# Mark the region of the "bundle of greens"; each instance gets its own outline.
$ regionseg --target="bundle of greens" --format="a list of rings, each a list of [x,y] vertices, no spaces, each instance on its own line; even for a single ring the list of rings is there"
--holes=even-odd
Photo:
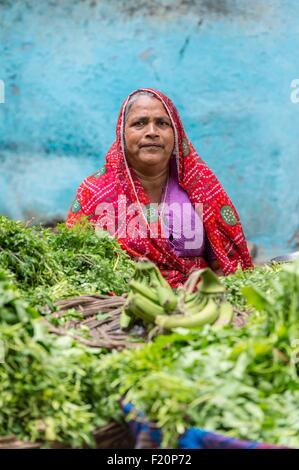
[[[274,335],[277,339],[278,348],[293,362],[295,377],[299,372],[299,262],[294,262],[284,266],[277,278],[272,279],[269,283],[271,287],[271,296],[269,292],[265,292],[258,286],[254,285],[242,287],[242,292],[248,303],[267,318],[267,335]]]
[[[16,282],[25,290],[37,286],[51,286],[60,281],[63,277],[54,252],[48,245],[47,241],[43,238],[42,233],[39,233],[36,228],[26,228],[23,224],[14,221],[0,215],[0,267],[13,274]]]
[[[176,445],[178,435],[191,426],[196,426],[237,438],[256,440],[292,447],[299,447],[299,413],[298,409],[299,391],[299,343],[298,339],[299,311],[299,264],[284,266],[278,275],[269,284],[272,300],[253,287],[244,289],[247,298],[259,311],[252,315],[244,328],[235,329],[227,327],[217,331],[207,324],[202,330],[185,334],[174,333],[168,336],[157,337],[153,342],[136,351],[125,351],[106,356],[101,363],[101,378],[106,378],[106,395],[112,396],[118,390],[163,431],[163,445],[172,447]]]
[[[259,289],[271,296],[273,289],[272,281],[277,278],[282,267],[281,263],[269,265],[257,266],[252,270],[247,270],[243,271],[239,269],[232,275],[226,277],[222,277],[221,280],[226,289],[228,302],[232,303],[233,305],[241,310],[248,307],[246,304],[246,300],[242,292],[242,288],[247,285],[259,286]]]
[[[25,227],[22,223],[13,221],[0,216],[0,267],[11,273],[18,287],[32,306],[41,307],[46,303],[53,307],[53,302],[58,299],[89,293],[108,293],[112,291],[120,295],[128,290],[128,281],[133,273],[133,263],[115,240],[106,232],[99,238],[88,221],[83,222],[78,226],[68,230],[63,223],[58,226],[55,233],[49,229],[43,229],[39,227]]]
[[[99,358],[105,351],[86,348],[67,337],[57,337],[49,333],[38,313],[21,299],[15,287],[11,285],[5,273],[0,271],[0,341],[4,355],[0,364],[0,436],[15,435],[20,439],[45,442],[48,446],[52,441],[63,442],[78,448],[84,444],[94,445],[92,433],[95,428],[113,420],[120,419],[120,410],[117,402],[105,409],[99,406],[102,389],[93,383],[98,373]]]

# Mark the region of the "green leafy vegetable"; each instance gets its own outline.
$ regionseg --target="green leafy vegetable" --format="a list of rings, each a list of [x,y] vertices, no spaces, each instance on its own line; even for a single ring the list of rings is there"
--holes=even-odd
[[[50,334],[37,311],[27,305],[20,297],[15,287],[11,285],[5,273],[0,271],[0,341],[4,348],[4,357],[0,367],[0,436],[15,435],[20,439],[29,440],[39,440],[43,442],[58,441],[77,447],[84,445],[94,446],[92,431],[97,427],[110,422],[112,415],[114,420],[118,420],[121,416],[118,404],[115,402],[107,409],[99,407],[102,389],[99,383],[92,380],[98,373],[99,356],[103,355],[105,351],[89,349],[67,337],[58,337]]]
[[[15,281],[25,297],[30,303],[38,308],[42,308],[46,303],[54,309],[53,302],[58,299],[89,293],[108,293],[112,291],[120,295],[128,290],[128,283],[133,274],[134,263],[120,247],[115,239],[107,233],[99,239],[90,224],[84,222],[70,229],[66,228],[65,224],[60,224],[56,229],[56,233],[50,230],[39,227],[25,227],[22,223],[13,221],[0,216],[0,267],[6,270]]]

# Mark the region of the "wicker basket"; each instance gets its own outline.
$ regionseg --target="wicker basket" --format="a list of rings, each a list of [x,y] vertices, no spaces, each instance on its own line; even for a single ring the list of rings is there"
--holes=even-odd
[[[69,309],[74,309],[80,313],[83,318],[79,320],[70,320],[62,327],[57,327],[48,321],[49,330],[53,333],[59,335],[68,335],[88,346],[99,348],[114,349],[120,350],[124,348],[135,347],[146,340],[146,334],[144,329],[140,328],[139,333],[138,337],[134,336],[121,330],[120,325],[120,314],[123,306],[126,300],[126,296],[88,295],[77,297],[59,301],[56,303],[57,311],[52,312],[47,308],[44,312],[54,318],[63,317]],[[80,327],[83,325],[89,327],[89,338],[80,335]],[[138,343],[139,336],[140,340]]]

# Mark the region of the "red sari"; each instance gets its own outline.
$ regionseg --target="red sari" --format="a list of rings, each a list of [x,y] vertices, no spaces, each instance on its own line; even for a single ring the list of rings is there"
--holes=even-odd
[[[68,214],[67,226],[70,227],[77,223],[84,214],[92,223],[106,229],[117,238],[122,247],[134,258],[146,257],[156,263],[173,288],[185,281],[191,270],[208,266],[206,261],[203,257],[185,258],[178,257],[170,246],[168,240],[162,235],[160,220],[151,220],[149,225],[144,215],[149,207],[150,201],[132,167],[129,166],[125,158],[124,147],[124,119],[126,106],[131,96],[140,91],[152,92],[163,104],[171,119],[175,137],[174,157],[177,163],[179,184],[187,193],[192,204],[197,207],[201,204],[204,229],[221,268],[226,275],[234,272],[239,265],[242,269],[253,267],[238,214],[235,208],[214,174],[198,155],[186,135],[176,108],[169,98],[158,91],[149,88],[136,90],[128,96],[121,107],[116,129],[116,139],[106,155],[106,162],[102,169],[85,179],[77,190],[77,196]],[[141,224],[136,224],[137,219]]]

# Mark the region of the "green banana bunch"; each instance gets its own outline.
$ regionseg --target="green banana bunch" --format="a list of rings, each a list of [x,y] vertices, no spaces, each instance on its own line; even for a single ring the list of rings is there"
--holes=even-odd
[[[135,264],[136,268],[134,277],[129,284],[131,289],[129,296],[121,314],[120,321],[121,328],[126,328],[130,325],[132,317],[136,317],[141,319],[147,323],[154,323],[156,316],[171,312],[176,308],[177,302],[177,298],[173,292],[168,282],[164,279],[156,265],[147,260],[143,260]]]
[[[174,311],[177,306],[177,302],[178,300],[172,289],[168,283],[163,277],[160,272],[158,268],[155,267],[155,269],[152,269],[150,273],[150,284],[156,291],[158,298],[159,304],[164,308],[167,313]]]
[[[166,312],[171,312],[176,308],[177,302],[177,298],[167,281],[165,280],[160,271],[154,263],[147,261],[141,261],[136,264],[136,272],[133,281],[131,281],[130,286],[132,290],[146,296],[146,297],[162,306]]]
[[[225,288],[214,273],[208,268],[192,272],[185,284],[179,287],[175,293],[154,263],[145,259],[137,263],[134,277],[130,283],[131,291],[121,314],[120,323],[122,328],[127,328],[136,317],[149,324],[156,324],[159,328],[170,329],[179,327],[192,328],[200,327],[207,323],[212,324],[216,330],[231,322],[233,315],[233,310],[231,305],[225,302],[218,305],[223,296]]]
[[[213,299],[208,299],[207,303],[203,309],[197,313],[190,315],[171,315],[173,316],[158,315],[155,320],[155,323],[159,326],[164,329],[172,329],[180,327],[187,328],[194,328],[203,326],[205,324],[212,324],[218,319],[219,315],[219,311],[218,307],[216,303]]]
[[[198,291],[193,294],[188,294],[185,301],[183,313],[188,316],[198,313],[207,305],[208,301],[208,297],[204,295],[203,295]]]
[[[159,297],[155,289],[152,289],[147,283],[139,281],[132,279],[134,280],[131,280],[129,286],[130,284],[131,291],[136,294],[139,294],[156,303],[159,304]]]
[[[147,323],[155,323],[155,319],[157,315],[164,315],[164,309],[144,296],[140,294],[136,293],[130,298],[128,303],[126,307],[126,312],[130,311],[129,312],[138,318],[142,319]]]

